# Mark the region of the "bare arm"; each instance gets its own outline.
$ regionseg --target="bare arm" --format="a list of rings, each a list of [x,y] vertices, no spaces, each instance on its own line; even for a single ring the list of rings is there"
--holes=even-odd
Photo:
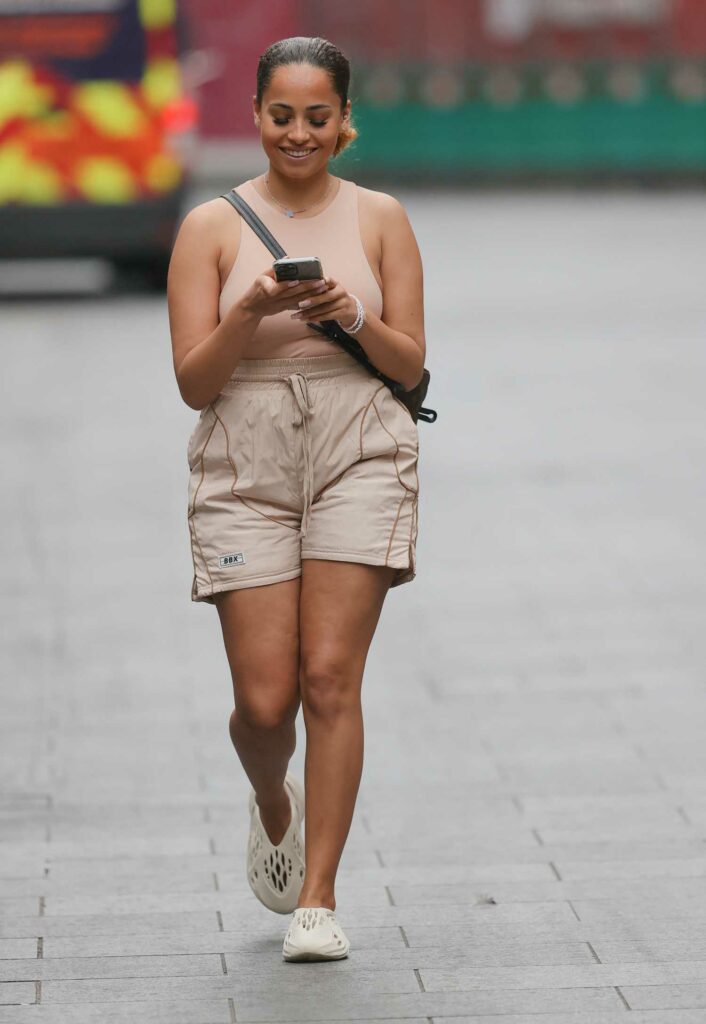
[[[381,273],[384,303],[381,318],[366,309],[366,322],[356,336],[370,359],[381,371],[411,390],[421,380],[426,352],[423,300],[423,271],[420,251],[405,209],[396,198],[380,193],[379,198],[382,244]]]
[[[218,303],[220,291],[219,261],[220,257],[219,226],[222,222],[213,204],[215,200],[192,209],[182,223],[174,245],[168,275],[167,294],[174,369],[181,396],[189,407],[200,410],[215,399],[238,364],[262,317],[247,304],[247,294],[229,309],[223,320],[219,323]],[[234,218],[234,231],[239,229],[238,219]]]

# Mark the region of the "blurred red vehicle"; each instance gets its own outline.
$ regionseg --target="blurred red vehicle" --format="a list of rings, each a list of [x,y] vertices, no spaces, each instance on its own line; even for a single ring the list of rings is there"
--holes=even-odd
[[[184,26],[173,0],[0,0],[0,257],[103,256],[120,268],[136,269],[154,284],[162,287],[188,174],[188,159],[197,119],[196,104],[185,88],[179,60],[186,48]]]

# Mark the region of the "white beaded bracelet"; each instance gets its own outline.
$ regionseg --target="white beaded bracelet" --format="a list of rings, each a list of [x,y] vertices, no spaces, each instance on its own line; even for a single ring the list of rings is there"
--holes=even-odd
[[[346,333],[353,334],[357,333],[365,323],[365,312],[362,304],[358,298],[354,295],[351,295],[356,304],[357,315],[353,323],[350,327],[344,327],[339,320],[336,321]]]

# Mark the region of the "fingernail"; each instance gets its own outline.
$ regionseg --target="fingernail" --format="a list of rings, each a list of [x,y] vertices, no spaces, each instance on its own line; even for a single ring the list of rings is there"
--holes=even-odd
[[[311,302],[310,300],[303,300],[298,303],[298,305],[300,309],[308,306],[312,303]]]
[[[287,283],[289,287],[293,287],[299,284],[300,282],[299,280],[295,280]]]

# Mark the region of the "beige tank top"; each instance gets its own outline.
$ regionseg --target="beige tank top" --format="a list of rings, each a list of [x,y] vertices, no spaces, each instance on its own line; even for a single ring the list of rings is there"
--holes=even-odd
[[[358,211],[358,187],[353,181],[342,179],[333,200],[318,214],[302,218],[289,217],[262,198],[250,179],[236,187],[236,191],[249,203],[289,256],[318,256],[325,276],[332,277],[350,293],[358,297],[366,309],[378,316],[382,313],[382,292],[371,269],[361,239]],[[308,327],[305,322],[291,318],[294,308],[262,319],[244,353],[242,358],[259,359],[325,355],[343,351],[337,344]],[[251,286],[256,276],[271,267],[275,258],[241,217],[241,239],[237,256],[220,293],[219,314],[221,321],[227,311]]]

